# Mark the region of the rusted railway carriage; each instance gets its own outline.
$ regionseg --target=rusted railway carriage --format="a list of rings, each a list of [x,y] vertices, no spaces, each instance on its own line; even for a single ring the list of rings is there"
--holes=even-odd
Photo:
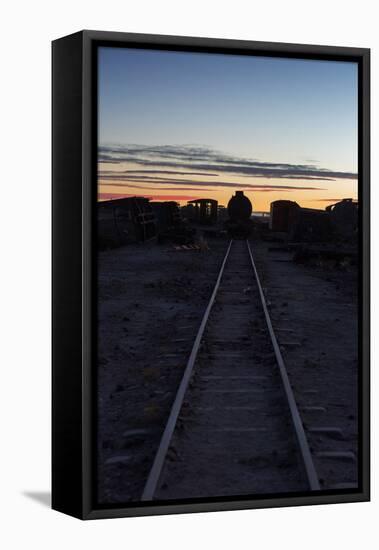
[[[188,220],[201,225],[212,225],[216,223],[218,218],[218,201],[214,199],[201,198],[203,199],[195,199],[187,202],[187,206],[183,209],[186,216]]]
[[[182,218],[178,202],[172,201],[155,201],[151,203],[152,210],[156,218],[157,228],[158,232],[163,232],[169,229],[179,226],[182,222]]]
[[[278,200],[271,203],[270,208],[270,216],[269,229],[274,232],[284,233],[288,233],[295,222],[298,210],[301,209],[297,202],[293,201],[285,200]]]
[[[98,245],[100,249],[115,248],[133,242],[142,242],[147,241],[155,237],[157,233],[156,219],[150,203],[149,199],[142,197],[131,197],[99,202],[98,205]]]
[[[341,201],[327,207],[326,209],[330,214],[331,220],[335,233],[340,237],[346,239],[354,238],[358,233],[358,203],[349,197]]]
[[[329,206],[324,210],[313,209],[300,207],[297,202],[286,200],[279,200],[271,203],[270,214],[270,230],[277,234],[283,234],[285,237],[295,241],[304,242],[326,242],[332,239],[350,239],[357,233],[358,215],[358,205],[351,199],[344,199],[337,203]]]
[[[185,221],[182,216],[182,212],[178,203],[174,201],[154,202],[151,203],[153,211],[156,217],[158,241],[159,243],[168,242],[173,242],[179,244],[186,244],[192,241],[194,232]]]

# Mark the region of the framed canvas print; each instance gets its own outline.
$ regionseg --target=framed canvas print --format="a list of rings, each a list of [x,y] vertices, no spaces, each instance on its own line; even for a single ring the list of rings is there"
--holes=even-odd
[[[53,41],[53,508],[82,519],[361,501],[369,500],[369,50],[365,49],[85,31]]]

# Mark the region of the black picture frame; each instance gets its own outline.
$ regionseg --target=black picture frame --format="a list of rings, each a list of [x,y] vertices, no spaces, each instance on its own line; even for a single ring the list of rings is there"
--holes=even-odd
[[[367,501],[370,497],[370,305],[370,208],[370,49],[307,45],[93,31],[85,30],[52,42],[52,115],[53,245],[52,378],[52,508],[81,519],[89,519],[227,510]],[[99,45],[125,46],[138,48],[311,59],[354,61],[358,63],[359,85],[359,152],[358,156],[360,219],[360,385],[360,450],[359,463],[361,478],[358,490],[323,491],[318,494],[249,497],[245,498],[211,498],[202,502],[133,503],[129,506],[98,507],[94,501],[95,419],[94,395],[96,390],[94,326],[96,322],[96,268],[94,249],[96,238],[95,220],[97,147],[96,104],[96,52]]]

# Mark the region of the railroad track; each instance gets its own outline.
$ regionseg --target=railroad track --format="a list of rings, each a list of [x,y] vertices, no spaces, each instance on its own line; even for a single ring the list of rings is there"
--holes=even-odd
[[[188,498],[307,491],[318,491],[320,487],[300,415],[293,394],[285,366],[272,325],[251,249],[249,241],[230,241],[211,297],[203,317],[142,494],[142,500]]]

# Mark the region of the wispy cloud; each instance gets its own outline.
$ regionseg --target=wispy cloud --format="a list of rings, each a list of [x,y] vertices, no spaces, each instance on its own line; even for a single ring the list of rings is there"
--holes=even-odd
[[[100,163],[112,164],[131,163],[148,168],[150,173],[167,173],[171,171],[188,171],[205,174],[209,176],[219,174],[230,174],[234,175],[264,178],[295,179],[327,181],[338,179],[357,179],[357,174],[352,172],[337,171],[318,167],[313,164],[298,164],[271,162],[262,162],[255,159],[250,159],[229,155],[212,149],[208,147],[191,145],[177,146],[166,145],[158,146],[125,145],[113,146],[107,145],[99,148],[98,159]]]
[[[126,187],[141,187],[135,183],[145,184],[148,183],[150,187],[143,186],[144,189],[155,189],[159,188],[151,185],[154,183],[174,186],[176,190],[178,185],[184,185],[191,186],[191,189],[202,190],[211,188],[226,188],[255,191],[275,191],[282,190],[286,191],[295,190],[326,190],[323,188],[317,187],[274,184],[261,184],[238,183],[216,180],[218,181],[204,181],[181,179],[172,179],[148,177],[143,176],[131,178],[126,175],[102,175],[100,171],[99,179],[101,186]],[[170,187],[165,188],[170,189]]]
[[[106,200],[134,197],[142,197],[150,199],[152,201],[187,201],[197,199],[200,197],[193,195],[180,195],[174,194],[170,195],[150,194],[137,194],[119,193],[115,193],[99,192],[99,200],[103,201]]]
[[[214,191],[210,188],[192,186],[190,187],[182,187],[175,185],[175,187],[156,186],[146,185],[140,185],[125,183],[108,183],[100,182],[102,187],[119,187],[127,189],[151,190],[155,191],[159,190],[178,191]]]
[[[214,177],[218,177],[218,174],[214,173],[195,172],[187,171],[163,170],[158,169],[154,170],[145,169],[143,170],[127,170],[119,171],[116,173],[128,174],[132,175],[139,174],[159,174],[176,175],[174,176],[181,175],[186,175],[184,176],[191,175],[201,176]],[[102,171],[103,174],[108,173],[114,174],[115,172],[110,170],[106,171]]]
[[[348,197],[343,197],[339,198],[329,198],[311,199],[315,202],[339,202],[346,198],[350,198]]]

